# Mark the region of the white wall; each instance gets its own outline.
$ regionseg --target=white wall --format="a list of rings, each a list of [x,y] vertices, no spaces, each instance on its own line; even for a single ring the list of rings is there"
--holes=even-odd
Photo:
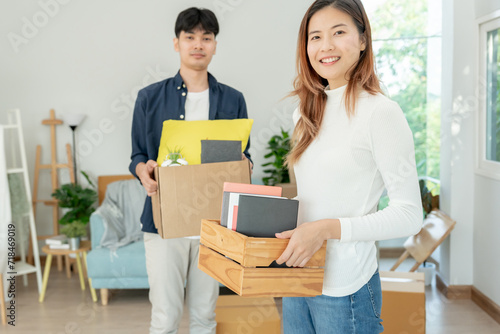
[[[474,216],[474,286],[494,301],[498,305],[500,305],[500,287],[498,283],[500,280],[500,260],[499,256],[500,252],[500,208],[499,204],[500,198],[500,182],[482,176],[476,175],[475,182],[476,194],[474,204],[475,209]]]
[[[474,101],[474,95],[476,72],[476,54],[474,20],[474,3],[469,1],[460,1],[444,0],[443,5],[443,72],[441,146],[441,208],[457,221],[456,226],[449,239],[441,247],[440,271],[443,277],[448,283],[453,285],[472,284],[472,263],[473,245],[472,241],[473,227],[473,207],[474,189],[473,185],[474,153],[474,130],[473,117],[475,110],[468,102]]]
[[[498,205],[500,197],[500,182],[475,174],[474,168],[476,148],[476,137],[475,116],[478,111],[480,99],[484,97],[479,86],[477,65],[479,54],[479,46],[477,42],[477,19],[494,11],[500,9],[500,3],[496,0],[454,1],[448,0],[444,2],[443,41],[443,95],[441,175],[441,208],[458,222],[451,236],[443,245],[440,258],[441,272],[447,283],[455,285],[472,284],[500,305],[500,289],[497,284],[500,279],[500,245],[499,241],[500,231],[500,209]]]
[[[252,154],[255,164],[254,179],[260,182],[265,145],[270,136],[278,133],[281,126],[288,130],[292,125],[291,117],[294,107],[292,100],[280,101],[291,89],[295,71],[295,57],[296,39],[300,21],[310,2],[301,0],[246,1],[240,0],[140,1],[122,0],[98,1],[40,0],[36,1],[1,1],[0,6],[0,36],[0,92],[0,123],[6,123],[5,110],[12,108],[21,108],[31,183],[33,179],[36,144],[42,145],[42,163],[50,163],[50,129],[40,122],[48,118],[50,109],[55,108],[57,118],[62,119],[66,113],[84,113],[88,116],[77,130],[77,162],[79,169],[86,171],[93,177],[110,174],[127,174],[130,154],[130,131],[133,107],[138,88],[176,74],[179,64],[178,54],[174,52],[172,43],[175,18],[180,11],[193,5],[212,9],[218,15],[221,31],[218,37],[218,50],[209,69],[219,81],[232,86],[244,93],[250,117],[255,119],[252,135]],[[71,142],[71,132],[67,125],[57,127],[58,160],[66,163],[65,144]],[[41,207],[37,218],[38,234],[51,234],[51,210]],[[48,198],[51,192],[50,175],[47,170],[41,176],[39,198]],[[67,173],[61,173],[60,179],[63,183],[69,181]]]

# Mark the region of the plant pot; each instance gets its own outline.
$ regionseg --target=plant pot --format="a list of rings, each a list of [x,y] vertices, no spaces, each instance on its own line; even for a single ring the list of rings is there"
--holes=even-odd
[[[74,238],[69,238],[70,249],[72,250],[76,250],[80,248],[80,237],[72,237]]]
[[[421,265],[417,270],[417,272],[423,272],[425,275],[425,286],[430,286],[435,275],[435,264],[430,262],[427,262],[422,264]],[[425,267],[424,265],[425,263]]]

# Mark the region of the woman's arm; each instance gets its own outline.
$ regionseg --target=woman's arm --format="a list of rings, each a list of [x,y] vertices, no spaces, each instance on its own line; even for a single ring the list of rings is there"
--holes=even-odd
[[[397,103],[390,101],[381,105],[372,113],[369,125],[369,131],[372,155],[382,179],[389,198],[389,206],[380,211],[357,217],[338,217],[341,225],[341,242],[358,241],[383,240],[407,236],[418,233],[422,225],[423,215],[418,178],[415,161],[415,155],[413,137],[405,117]]]
[[[392,102],[373,112],[369,124],[369,134],[372,153],[390,199],[389,206],[383,210],[370,214],[358,217],[341,217],[333,219],[326,219],[305,223],[291,231],[287,231],[277,234],[277,238],[290,238],[289,245],[277,261],[279,264],[286,262],[288,266],[303,266],[321,246],[324,241],[330,239],[338,239],[342,242],[390,239],[415,234],[420,230],[422,223],[422,209],[414,156],[414,147],[412,135],[402,111],[396,103]]]

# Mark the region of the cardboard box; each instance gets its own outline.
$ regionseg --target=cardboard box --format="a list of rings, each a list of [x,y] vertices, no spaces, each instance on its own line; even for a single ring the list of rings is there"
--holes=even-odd
[[[216,308],[217,334],[251,333],[260,334],[272,334],[281,333],[281,323],[279,314],[273,298],[245,298],[238,296],[231,295],[229,296],[219,296]]]
[[[280,183],[275,185],[282,188],[282,196],[288,198],[293,198],[297,196],[297,185],[294,183]]]
[[[318,252],[314,254],[304,268],[272,268],[268,267],[274,260],[278,259],[288,244],[289,239],[265,238],[255,238],[246,236],[221,226],[219,221],[203,219],[202,222],[198,268],[217,280],[236,293],[241,296],[256,297],[282,297],[305,296],[314,296],[322,294],[326,248],[326,241]]]
[[[281,187],[282,187],[282,196],[285,197],[289,198],[293,198],[297,196],[297,187],[296,180],[293,168],[288,170],[289,174],[290,182],[288,183],[280,183],[275,185]]]
[[[248,160],[173,167],[157,167],[154,172],[158,185],[157,195],[152,196],[153,216],[154,222],[159,234],[164,238],[174,238],[200,235],[200,223],[202,218],[220,219],[223,183],[227,182],[250,183],[250,166]]]
[[[381,271],[380,274],[381,279],[383,303],[381,317],[383,321],[384,333],[390,333],[421,334],[425,333],[426,318],[425,305],[425,297],[424,274],[411,272],[397,272],[391,271],[387,272]]]

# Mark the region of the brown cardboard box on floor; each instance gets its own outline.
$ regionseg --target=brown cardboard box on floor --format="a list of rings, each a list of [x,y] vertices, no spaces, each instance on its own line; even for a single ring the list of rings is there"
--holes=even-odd
[[[416,333],[421,334],[425,333],[426,318],[425,305],[425,296],[424,273],[384,271],[380,271],[383,302],[381,317],[383,321],[384,333],[400,333],[411,334]]]
[[[155,226],[162,238],[174,238],[190,236],[200,236],[201,218],[220,219],[221,211],[223,182],[250,183],[250,166],[248,160],[172,167],[155,167],[155,178],[158,183],[157,195],[152,196],[153,216]]]
[[[221,296],[217,300],[216,315],[217,327],[216,334],[233,334],[237,333],[274,334],[281,332],[281,328],[280,317],[275,303],[273,298],[245,298],[233,295]]]

